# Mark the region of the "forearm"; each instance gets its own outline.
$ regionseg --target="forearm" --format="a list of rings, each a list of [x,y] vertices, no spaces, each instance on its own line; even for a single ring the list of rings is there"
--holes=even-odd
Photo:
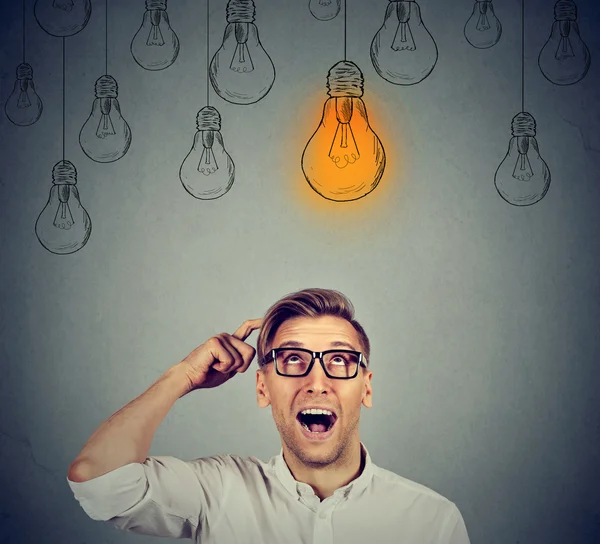
[[[182,366],[176,365],[171,368],[141,395],[119,410],[100,426],[89,439],[69,468],[68,478],[72,481],[80,482],[92,479],[130,463],[143,463],[147,457],[155,432],[177,400],[189,390],[189,381]]]

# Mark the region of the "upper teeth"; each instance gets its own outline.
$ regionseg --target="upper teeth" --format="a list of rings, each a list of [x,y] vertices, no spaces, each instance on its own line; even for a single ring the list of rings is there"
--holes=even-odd
[[[303,414],[318,414],[333,415],[332,411],[326,410],[313,408],[311,409],[306,409],[301,412]]]

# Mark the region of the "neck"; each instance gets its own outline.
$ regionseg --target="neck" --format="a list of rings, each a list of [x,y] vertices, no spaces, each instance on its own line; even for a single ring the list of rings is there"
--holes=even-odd
[[[359,439],[346,449],[334,463],[316,467],[305,463],[301,460],[283,444],[283,451],[284,459],[293,476],[296,481],[305,483],[311,486],[318,497],[322,500],[330,496],[338,489],[346,485],[358,477],[363,471],[365,461]]]

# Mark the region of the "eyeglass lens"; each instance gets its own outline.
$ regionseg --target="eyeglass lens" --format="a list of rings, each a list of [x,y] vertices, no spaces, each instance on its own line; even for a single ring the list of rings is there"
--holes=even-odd
[[[307,352],[291,349],[287,349],[276,352],[276,362],[278,370],[283,374],[292,376],[305,374],[312,361],[312,354]],[[336,377],[349,377],[354,375],[359,364],[359,355],[355,353],[340,351],[338,352],[331,352],[324,354],[323,362],[329,374]]]

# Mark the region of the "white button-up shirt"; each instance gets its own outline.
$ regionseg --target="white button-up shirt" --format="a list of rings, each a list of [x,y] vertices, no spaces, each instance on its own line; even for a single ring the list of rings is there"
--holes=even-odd
[[[244,458],[233,455],[220,455],[188,461],[169,456],[148,457],[144,463],[132,463],[85,482],[67,481],[84,511],[93,519],[106,521],[117,528],[143,534],[191,539],[203,544],[370,544],[470,544],[463,519],[455,504],[432,490],[373,464],[365,447],[361,444],[365,458],[364,470],[356,479],[335,491],[333,495],[321,501],[310,485],[294,480],[281,452],[266,463],[254,457]]]

